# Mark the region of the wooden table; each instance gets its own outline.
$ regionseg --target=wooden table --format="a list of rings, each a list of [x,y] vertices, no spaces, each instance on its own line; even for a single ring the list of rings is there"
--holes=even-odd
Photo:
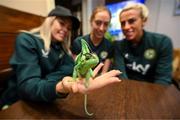
[[[107,86],[94,92],[89,94],[88,99],[88,108],[89,112],[93,112],[95,114],[91,117],[88,117],[84,112],[84,105],[83,107],[84,96],[81,94],[75,94],[69,95],[66,99],[62,99],[58,100],[51,104],[34,103],[19,101],[11,106],[11,107],[5,110],[0,112],[0,119],[13,119],[11,118],[20,119],[64,119],[62,118],[71,119],[80,119],[84,118],[84,119],[88,118],[97,119],[134,119],[132,118],[140,119],[138,118],[144,119],[148,118],[163,119],[173,119],[180,118],[180,91],[176,90],[178,89],[172,85],[170,86],[163,86],[155,84],[148,83],[135,81],[131,80],[125,80],[120,83]]]

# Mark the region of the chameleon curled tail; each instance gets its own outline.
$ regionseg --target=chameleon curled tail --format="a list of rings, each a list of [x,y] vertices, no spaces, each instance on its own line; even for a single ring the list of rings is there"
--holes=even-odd
[[[73,73],[73,79],[76,80],[78,78],[85,78],[82,80],[86,80],[84,82],[85,87],[88,88],[89,86],[89,80],[93,75],[93,73],[92,68],[93,68],[99,63],[99,59],[97,55],[93,53],[90,52],[90,48],[87,42],[83,39],[81,39],[81,51],[77,56],[75,61],[75,65]],[[92,116],[93,114],[94,113],[89,113],[87,109],[87,94],[85,94],[84,97],[84,108],[85,112],[87,115]]]
[[[93,114],[94,113],[89,113],[87,109],[87,94],[85,94],[84,97],[84,109],[86,113],[88,116],[92,116]]]

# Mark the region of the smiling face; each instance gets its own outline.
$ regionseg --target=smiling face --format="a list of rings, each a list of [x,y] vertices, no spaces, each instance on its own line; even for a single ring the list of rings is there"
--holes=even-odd
[[[108,12],[106,11],[101,11],[97,12],[94,16],[94,17],[91,21],[91,30],[92,28],[91,32],[91,36],[92,35],[94,39],[99,40],[101,40],[104,36],[104,35],[108,28],[109,23],[111,18]]]
[[[143,34],[143,28],[146,21],[147,20],[142,19],[141,11],[138,9],[128,9],[130,10],[126,10],[122,12],[121,13],[119,17],[120,17],[120,21],[122,30],[127,40],[131,41],[135,43],[139,42]]]
[[[57,41],[61,42],[65,40],[68,36],[71,30],[72,24],[71,20],[68,18],[64,18],[56,17],[56,18],[53,22],[51,28],[51,30],[52,38]]]

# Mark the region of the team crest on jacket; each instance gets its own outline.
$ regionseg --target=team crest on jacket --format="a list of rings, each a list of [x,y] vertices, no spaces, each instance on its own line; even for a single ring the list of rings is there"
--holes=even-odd
[[[41,49],[42,55],[43,57],[48,58],[48,55],[50,51],[49,50],[47,51],[43,49]]]
[[[62,59],[65,53],[63,52],[62,51],[59,55],[59,58]]]
[[[108,54],[106,51],[102,51],[100,54],[100,57],[103,59],[107,58]]]
[[[149,60],[154,59],[156,55],[156,53],[154,49],[147,49],[144,53],[144,57]]]

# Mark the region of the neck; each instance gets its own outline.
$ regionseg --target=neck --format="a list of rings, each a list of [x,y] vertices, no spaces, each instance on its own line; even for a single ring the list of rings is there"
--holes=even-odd
[[[96,38],[91,32],[90,37],[90,38],[94,46],[98,46],[102,40],[103,39]]]
[[[133,40],[133,44],[134,46],[138,45],[141,41],[144,33],[144,31],[142,31],[139,36],[139,37],[136,38],[136,40]]]

